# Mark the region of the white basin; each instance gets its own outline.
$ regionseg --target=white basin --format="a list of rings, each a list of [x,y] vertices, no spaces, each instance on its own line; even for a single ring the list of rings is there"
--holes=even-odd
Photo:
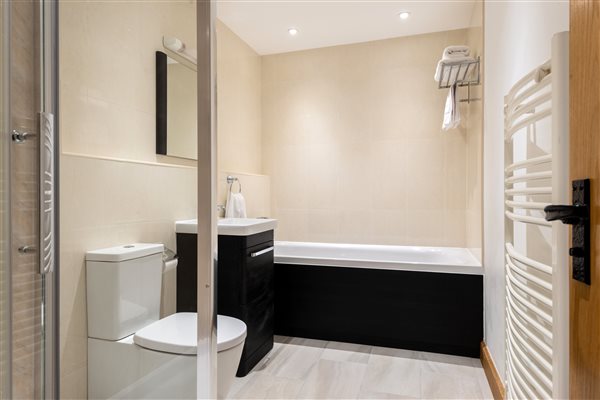
[[[277,226],[277,219],[249,218],[223,218],[218,221],[218,235],[242,236],[246,236],[263,232],[275,229]],[[176,225],[175,229],[177,233],[188,233],[193,234],[197,233],[197,219],[190,220],[176,221]]]
[[[218,220],[218,234],[222,235],[243,236],[251,235],[275,229],[277,226],[277,219],[243,218],[224,218]]]

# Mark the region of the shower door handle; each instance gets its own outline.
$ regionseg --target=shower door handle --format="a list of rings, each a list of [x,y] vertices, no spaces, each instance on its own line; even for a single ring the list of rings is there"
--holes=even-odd
[[[40,164],[39,179],[39,249],[40,274],[44,275],[54,270],[54,246],[55,224],[54,216],[55,214],[55,192],[54,149],[55,145],[54,130],[54,114],[46,112],[40,112],[40,123],[39,160]]]

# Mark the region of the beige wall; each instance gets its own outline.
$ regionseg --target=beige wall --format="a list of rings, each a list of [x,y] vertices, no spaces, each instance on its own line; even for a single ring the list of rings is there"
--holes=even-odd
[[[261,120],[261,57],[221,22],[217,20],[217,101],[218,123],[218,167],[220,171],[234,171],[258,174],[262,173],[261,158],[262,151]]]
[[[505,379],[506,365],[506,335],[505,316],[506,278],[504,254],[505,231],[504,176],[504,153],[503,124],[504,96],[517,81],[530,71],[551,58],[551,39],[555,33],[569,30],[569,2],[548,3],[526,2],[495,2],[487,1],[484,8],[485,54],[484,151],[483,165],[485,188],[484,192],[483,223],[485,231],[484,241],[485,289],[485,340],[498,371]]]
[[[228,189],[225,176],[232,175],[238,178],[242,184],[247,207],[248,217],[271,216],[270,197],[270,178],[262,174],[261,80],[261,57],[240,38],[221,22],[217,20],[217,63],[218,167],[217,202],[225,206]]]
[[[279,219],[278,240],[408,245],[467,246],[467,220],[469,202],[468,168],[476,168],[477,161],[468,159],[481,153],[469,150],[469,129],[467,106],[462,106],[464,118],[459,129],[443,133],[441,124],[447,90],[439,90],[433,79],[436,64],[445,46],[467,42],[467,29],[268,56],[262,58],[263,169],[272,179],[272,215]],[[480,101],[468,107],[482,107]]]
[[[463,107],[466,111],[466,115],[467,175],[466,186],[467,190],[466,205],[466,241],[465,245],[482,262],[483,222],[482,210],[483,196],[483,109],[482,100],[483,94],[482,85],[471,88],[471,96],[479,100]],[[480,56],[483,61],[483,2],[479,0],[474,8],[471,23],[471,28],[468,29],[466,42],[470,47],[474,55]],[[480,67],[481,77],[483,83],[483,62]]]
[[[61,96],[62,115],[67,116],[61,120],[61,148],[63,152],[149,161],[161,161],[163,157],[155,155],[155,51],[163,50],[162,41],[163,35],[177,36],[192,48],[196,48],[194,2],[116,2],[78,1],[61,4],[60,38]]]
[[[88,250],[132,242],[157,242],[175,248],[174,220],[196,217],[196,171],[194,162],[155,155],[155,50],[162,50],[162,35],[178,36],[191,47],[195,47],[195,3],[189,2],[64,2],[60,3],[61,181],[61,243],[60,322],[61,398],[85,398],[87,394],[87,335],[85,271],[84,254]]]

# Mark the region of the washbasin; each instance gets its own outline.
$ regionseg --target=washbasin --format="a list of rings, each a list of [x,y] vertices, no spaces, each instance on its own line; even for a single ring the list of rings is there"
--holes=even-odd
[[[218,222],[218,234],[221,235],[242,236],[246,236],[263,232],[275,229],[277,226],[277,219],[253,218],[221,218]],[[176,233],[189,233],[193,234],[197,233],[197,219],[176,221]]]

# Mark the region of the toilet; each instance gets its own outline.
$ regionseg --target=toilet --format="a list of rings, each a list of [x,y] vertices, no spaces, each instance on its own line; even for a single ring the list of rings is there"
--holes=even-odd
[[[163,264],[162,258],[163,244],[142,244],[138,243],[87,252],[86,256],[88,335],[88,397],[92,399],[125,398],[148,399],[167,398],[171,399],[196,398],[197,344],[197,313],[176,313],[160,319],[160,299]],[[219,315],[217,319],[217,364],[218,398],[225,398],[232,384],[241,356],[246,336],[246,325],[241,321],[231,317]]]

